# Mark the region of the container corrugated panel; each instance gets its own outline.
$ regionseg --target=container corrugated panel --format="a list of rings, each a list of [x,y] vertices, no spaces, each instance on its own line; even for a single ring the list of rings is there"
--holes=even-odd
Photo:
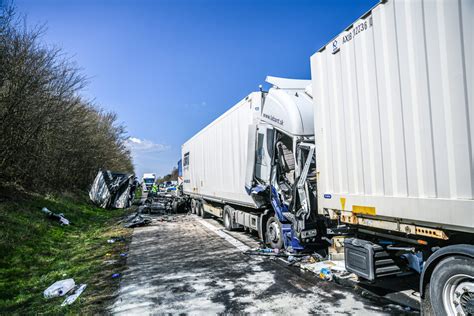
[[[254,202],[245,189],[245,178],[246,172],[248,133],[249,125],[255,123],[255,119],[259,116],[261,105],[261,93],[253,93],[234,106],[186,142],[182,147],[183,171],[183,191],[188,194],[200,196],[211,199],[238,204],[250,207],[256,207]]]
[[[474,84],[473,80],[474,40],[474,0],[420,0],[406,1],[389,0],[376,6],[310,58],[315,106],[316,151],[319,174],[319,208],[352,211],[368,207],[378,216],[402,219],[406,222],[425,223],[433,226],[470,231],[474,231],[474,163],[473,158]]]

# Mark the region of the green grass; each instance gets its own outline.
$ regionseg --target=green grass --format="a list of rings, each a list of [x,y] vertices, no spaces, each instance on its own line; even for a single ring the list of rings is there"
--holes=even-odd
[[[140,200],[143,194],[141,186],[138,186],[135,192],[135,200],[138,201]]]
[[[126,260],[118,255],[126,251],[131,237],[131,230],[122,228],[117,222],[128,211],[120,210],[106,210],[94,207],[84,199],[80,201],[76,198],[30,197],[26,200],[2,202],[0,206],[0,314],[10,313],[21,314],[88,314],[103,313],[116,294],[119,279],[112,279],[111,274],[123,272]],[[65,278],[74,278],[76,284],[87,283],[87,288],[73,305],[64,307],[60,306],[65,297],[55,298],[47,300],[43,298],[43,291],[54,282]],[[63,227],[57,222],[48,218],[40,211],[43,206],[56,213],[64,213],[65,217],[71,221],[72,225]],[[127,242],[106,243],[111,236],[124,236]],[[109,262],[117,259],[115,263]]]

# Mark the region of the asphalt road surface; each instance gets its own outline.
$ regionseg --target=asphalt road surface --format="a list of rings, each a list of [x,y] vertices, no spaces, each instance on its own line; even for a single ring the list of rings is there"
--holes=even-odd
[[[220,223],[212,219],[201,219],[194,215],[181,215],[174,221],[155,221],[151,226],[135,228],[127,262],[127,269],[123,276],[118,297],[110,309],[111,313],[124,315],[139,314],[185,313],[194,315],[199,314],[235,313],[299,315],[304,314],[343,314],[356,315],[379,314],[399,314],[407,311],[401,306],[361,295],[357,290],[329,282],[306,277],[278,262],[265,257],[250,257],[242,253],[245,248],[258,246],[257,242],[243,232],[224,233]]]

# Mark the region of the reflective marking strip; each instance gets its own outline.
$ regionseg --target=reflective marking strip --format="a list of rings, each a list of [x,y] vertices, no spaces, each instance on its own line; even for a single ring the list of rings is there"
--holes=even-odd
[[[211,224],[200,218],[197,218],[197,221],[208,229],[227,241],[240,251],[245,251],[250,250],[250,247],[246,245],[240,241],[224,232],[222,228],[215,227],[215,226]]]
[[[352,208],[352,212],[358,214],[375,215],[376,215],[376,207],[362,206],[353,205]]]

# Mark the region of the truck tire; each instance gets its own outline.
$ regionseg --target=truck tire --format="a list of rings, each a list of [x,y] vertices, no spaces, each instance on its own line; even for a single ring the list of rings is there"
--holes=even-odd
[[[474,315],[474,259],[461,256],[454,256],[444,259],[438,263],[433,272],[430,280],[429,295],[430,301],[435,315]]]
[[[266,227],[266,242],[271,248],[275,249],[282,249],[283,247],[283,237],[282,233],[281,224],[278,219],[274,216],[273,216],[268,219]]]
[[[199,214],[201,217],[202,218],[206,218],[208,217],[206,212],[204,211],[204,207],[202,202],[199,202]]]
[[[201,216],[201,211],[200,202],[198,201],[196,201],[195,206],[196,214],[197,216]]]
[[[224,224],[226,230],[230,231],[234,230],[234,226],[232,212],[233,214],[233,208],[227,205],[224,208],[223,220]]]
[[[430,299],[430,293],[429,286],[430,288],[430,283],[425,284],[424,295],[420,303],[421,315],[424,316],[430,316],[434,315],[433,307],[432,307]]]

